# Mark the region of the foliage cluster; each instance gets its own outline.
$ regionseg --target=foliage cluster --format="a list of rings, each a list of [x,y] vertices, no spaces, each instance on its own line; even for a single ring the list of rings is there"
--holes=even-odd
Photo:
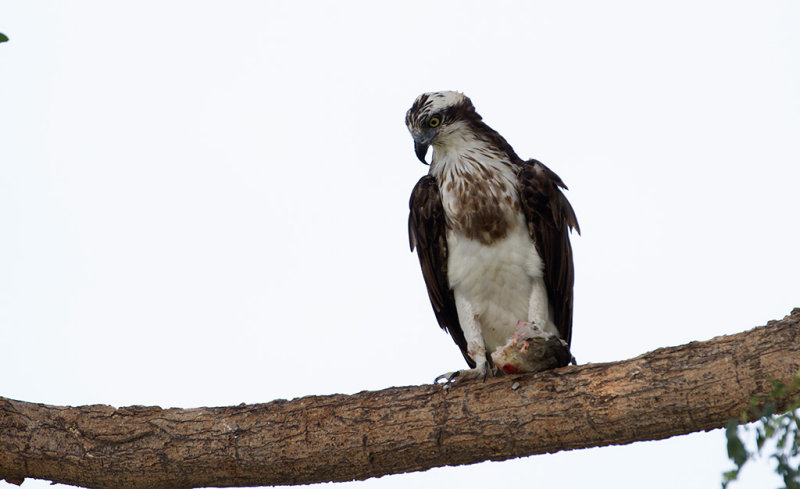
[[[740,420],[733,419],[727,424],[726,432],[728,457],[735,463],[735,468],[723,474],[722,488],[726,489],[729,483],[736,480],[746,462],[769,452],[773,452],[768,456],[777,462],[776,472],[782,477],[785,485],[782,489],[800,489],[800,434],[798,428],[800,417],[800,371],[788,385],[778,381],[771,381],[773,388],[770,394],[751,398],[749,410],[742,413]],[[745,441],[755,440],[755,450],[751,451],[746,448]],[[776,415],[778,407],[784,407],[784,414]],[[755,423],[745,426],[748,419],[756,419]]]

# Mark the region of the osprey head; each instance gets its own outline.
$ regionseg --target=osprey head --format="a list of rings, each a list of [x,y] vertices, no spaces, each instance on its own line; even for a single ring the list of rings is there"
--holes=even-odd
[[[425,158],[429,145],[442,143],[459,127],[459,123],[471,117],[480,121],[480,117],[476,112],[470,99],[461,93],[453,91],[427,92],[418,97],[406,114],[406,124],[414,140],[415,153],[421,162],[428,164]]]

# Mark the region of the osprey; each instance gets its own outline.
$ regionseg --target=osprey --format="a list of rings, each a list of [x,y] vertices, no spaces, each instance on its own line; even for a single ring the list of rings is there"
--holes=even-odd
[[[469,98],[458,92],[445,91],[421,94],[407,112],[405,122],[413,138],[416,156],[424,163],[428,147],[434,146],[428,174],[417,182],[410,199],[409,234],[411,250],[416,248],[431,303],[439,325],[449,333],[461,351],[470,369],[446,374],[436,379],[477,378],[499,373],[490,355],[507,343],[520,321],[530,323],[540,330],[559,337],[569,347],[571,339],[573,296],[573,262],[569,234],[570,228],[580,232],[574,211],[561,190],[568,188],[555,173],[537,160],[522,160],[503,137],[483,122]]]

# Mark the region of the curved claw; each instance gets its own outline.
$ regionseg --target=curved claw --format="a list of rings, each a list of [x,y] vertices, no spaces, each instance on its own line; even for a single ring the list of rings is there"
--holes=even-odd
[[[434,379],[434,384],[439,384],[443,379],[443,383],[447,389],[456,379],[460,380],[475,380],[480,379],[484,382],[490,376],[494,377],[500,373],[500,371],[494,367],[490,367],[487,362],[471,369],[450,372],[440,375]]]
[[[450,372],[440,375],[435,378],[433,383],[436,384],[440,383],[440,380],[445,380],[444,384],[448,385],[453,382],[455,378],[459,375],[461,371],[456,371],[454,372]]]

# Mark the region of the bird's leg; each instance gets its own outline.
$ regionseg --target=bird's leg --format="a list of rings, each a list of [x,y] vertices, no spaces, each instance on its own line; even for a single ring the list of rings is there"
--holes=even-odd
[[[532,288],[529,300],[528,322],[536,326],[539,330],[559,336],[557,330],[550,320],[550,308],[545,284],[543,278],[534,278],[532,281]]]
[[[476,379],[486,379],[489,375],[496,376],[499,372],[488,360],[478,315],[474,313],[471,305],[459,292],[455,291],[456,304],[460,323],[467,342],[467,352],[476,364],[474,368],[447,373],[439,376],[435,379],[434,384],[444,379],[447,384],[457,381]]]
[[[459,377],[464,380],[476,379],[480,379],[484,380],[488,377],[490,373],[494,376],[496,371],[487,360],[487,356],[485,348],[481,341],[481,345],[469,343],[468,346],[468,352],[475,361],[476,365],[474,368],[461,371]]]

